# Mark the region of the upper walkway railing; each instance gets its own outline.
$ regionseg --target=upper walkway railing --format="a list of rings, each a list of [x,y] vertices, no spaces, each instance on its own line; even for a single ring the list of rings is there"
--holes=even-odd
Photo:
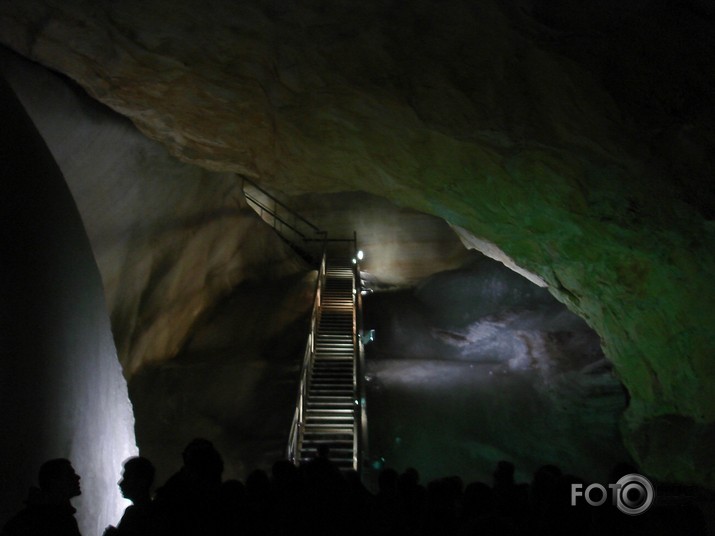
[[[319,262],[323,242],[328,234],[300,215],[281,201],[274,195],[262,188],[246,177],[242,177],[242,189],[247,202],[259,215],[263,220],[274,228],[280,236],[303,254],[308,255],[315,263]]]

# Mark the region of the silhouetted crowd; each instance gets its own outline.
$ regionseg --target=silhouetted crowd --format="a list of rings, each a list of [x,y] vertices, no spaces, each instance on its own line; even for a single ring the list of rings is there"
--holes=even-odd
[[[119,486],[124,496],[132,502],[116,525],[108,527],[103,536],[252,536],[339,535],[358,536],[522,536],[681,535],[698,536],[707,534],[704,516],[695,501],[682,499],[657,503],[641,515],[626,515],[608,501],[597,507],[580,500],[573,505],[572,484],[585,484],[581,479],[565,474],[555,465],[545,465],[535,472],[531,484],[517,484],[514,479],[515,465],[506,461],[498,462],[491,485],[476,481],[465,486],[461,478],[455,476],[436,479],[422,486],[417,470],[410,468],[401,473],[387,467],[379,473],[376,493],[369,492],[355,471],[342,472],[330,459],[328,448],[321,448],[314,459],[297,467],[289,461],[276,461],[270,473],[256,469],[244,481],[222,480],[223,460],[211,443],[204,439],[194,439],[183,452],[183,466],[151,495],[155,470],[148,459],[134,456],[125,462]],[[46,461],[38,475],[39,488],[31,488],[26,507],[6,524],[0,536],[81,536],[69,501],[80,494],[80,479],[67,459]],[[623,463],[613,469],[612,481],[637,470]]]

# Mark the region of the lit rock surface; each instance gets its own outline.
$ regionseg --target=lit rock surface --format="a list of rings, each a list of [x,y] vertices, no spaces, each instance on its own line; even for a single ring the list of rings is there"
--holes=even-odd
[[[82,216],[103,281],[114,337],[125,374],[128,378],[145,364],[173,358],[184,344],[197,320],[238,284],[246,280],[269,279],[304,271],[308,268],[245,203],[239,180],[231,173],[214,173],[178,162],[169,155],[163,146],[144,137],[126,120],[90,100],[77,88],[70,87],[55,75],[5,53],[2,57],[2,70],[19,95],[61,168]]]
[[[632,396],[623,421],[624,440],[645,471],[662,478],[715,486],[715,464],[711,455],[715,406],[713,243],[713,109],[711,9],[701,3],[679,5],[642,1],[624,9],[605,1],[582,15],[567,3],[451,2],[449,10],[432,3],[355,3],[205,2],[200,11],[188,2],[27,2],[0,5],[0,37],[14,49],[72,77],[97,98],[131,118],[144,133],[163,142],[177,157],[215,171],[239,171],[288,193],[363,190],[442,218],[497,246],[520,267],[543,278],[552,293],[588,322],[601,336],[603,349]]]
[[[433,273],[459,267],[468,257],[468,253],[453,230],[442,219],[392,204],[383,198],[361,192],[346,192],[342,193],[314,195],[308,194],[291,198],[291,206],[300,207],[301,214],[322,228],[330,230],[329,236],[335,238],[352,238],[355,231],[359,250],[365,253],[359,267],[366,286],[373,289],[396,286],[413,286]]]
[[[235,291],[199,323],[186,347],[176,359],[146,367],[131,380],[129,388],[135,411],[137,436],[143,454],[156,461],[158,482],[164,482],[181,464],[181,453],[188,442],[195,437],[209,437],[222,455],[225,463],[224,477],[245,479],[252,470],[259,468],[269,471],[274,462],[285,457],[289,431],[294,411],[314,289],[316,272],[265,282],[247,282],[238,286]]]

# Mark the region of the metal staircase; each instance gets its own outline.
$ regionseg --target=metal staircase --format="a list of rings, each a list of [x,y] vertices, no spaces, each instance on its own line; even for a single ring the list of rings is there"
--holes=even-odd
[[[325,280],[316,334],[315,353],[308,379],[308,384],[305,417],[299,447],[300,459],[313,458],[320,443],[329,446],[332,460],[341,468],[353,468],[356,446],[356,416],[355,323],[354,291],[355,287],[353,268],[349,260],[331,260],[327,262]]]
[[[320,445],[329,446],[331,460],[342,469],[361,469],[361,447],[365,444],[364,399],[361,394],[360,372],[362,368],[362,348],[359,336],[359,272],[352,254],[348,256],[324,258],[320,270],[310,334],[306,352],[301,383],[287,455],[296,465],[315,457]]]
[[[322,257],[317,283],[309,335],[304,356],[298,397],[291,428],[287,453],[288,459],[297,464],[316,457],[320,445],[329,446],[330,459],[342,469],[361,469],[367,438],[367,428],[363,381],[364,355],[360,334],[361,301],[359,264],[356,235],[351,239],[327,238],[327,234],[291,209],[273,195],[247,178],[243,176],[242,189],[247,202],[261,218],[274,228],[280,237],[311,263]]]

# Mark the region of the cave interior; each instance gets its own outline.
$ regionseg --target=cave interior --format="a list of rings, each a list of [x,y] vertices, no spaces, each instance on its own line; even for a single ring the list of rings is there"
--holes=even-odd
[[[512,460],[523,482],[541,465],[552,462],[589,480],[605,482],[614,463],[626,460],[657,481],[715,489],[715,284],[715,56],[715,10],[702,0],[574,3],[539,0],[450,1],[447,8],[427,1],[331,2],[260,0],[239,3],[211,0],[197,12],[189,1],[99,2],[31,0],[0,5],[2,95],[3,261],[2,362],[0,392],[4,413],[0,523],[16,510],[42,459],[69,456],[84,479],[80,523],[85,533],[101,532],[125,507],[115,486],[123,459],[140,452],[154,461],[161,481],[178,468],[182,447],[194,437],[208,437],[225,457],[225,478],[242,478],[284,456],[315,285],[316,270],[245,200],[245,183],[256,183],[332,236],[356,236],[363,252],[364,328],[373,338],[365,347],[369,437],[365,471],[415,466],[425,479],[452,474],[487,482],[498,460]]]

